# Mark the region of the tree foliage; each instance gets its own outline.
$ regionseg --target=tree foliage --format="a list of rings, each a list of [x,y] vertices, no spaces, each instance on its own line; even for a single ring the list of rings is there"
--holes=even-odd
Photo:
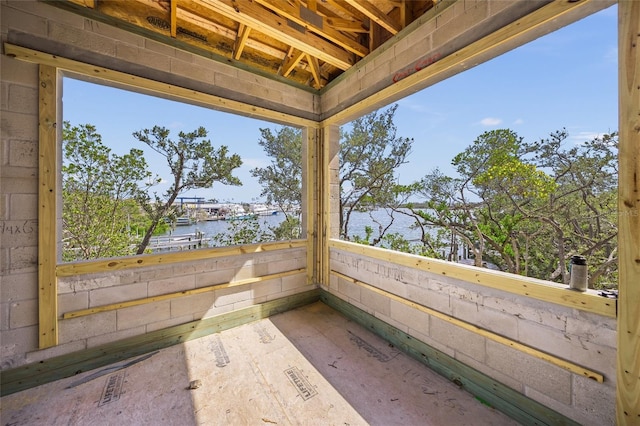
[[[482,266],[486,259],[508,272],[569,283],[568,259],[573,255],[579,254],[588,257],[590,266],[590,286],[616,282],[616,240],[617,230],[616,205],[617,183],[617,133],[606,134],[581,144],[567,146],[568,133],[564,130],[555,132],[548,138],[532,143],[526,143],[511,130],[502,129],[483,133],[475,142],[452,160],[458,174],[455,178],[445,176],[437,171],[425,176],[421,183],[426,209],[412,209],[412,213],[420,224],[448,230],[462,241],[472,251],[476,266]]]
[[[241,185],[240,179],[232,175],[233,170],[241,166],[243,162],[238,154],[229,154],[228,147],[223,145],[216,150],[212,145],[210,140],[206,139],[207,133],[205,128],[201,127],[191,132],[179,132],[177,141],[169,138],[170,133],[169,129],[155,125],[152,129],[145,129],[133,133],[134,137],[148,146],[163,157],[169,167],[172,178],[169,189],[161,196],[154,192],[154,199],[148,196],[140,202],[150,219],[150,223],[137,249],[137,254],[143,254],[156,227],[168,216],[175,215],[174,203],[179,194],[192,189],[205,188],[211,188],[216,181],[228,185]]]
[[[87,124],[72,127],[71,122],[65,121],[63,131],[63,181],[63,259],[67,261],[82,259],[91,259],[132,254],[138,236],[131,230],[144,226],[144,219],[140,211],[137,201],[144,193],[144,188],[139,183],[151,177],[142,150],[132,148],[128,153],[121,156],[112,153],[110,149],[102,143],[102,138],[93,125]]]
[[[272,160],[268,166],[262,168],[258,167],[251,170],[252,176],[257,178],[262,187],[261,196],[265,197],[268,204],[275,205],[285,215],[285,219],[281,225],[272,229],[278,240],[300,238],[301,232],[301,222],[299,218],[298,209],[301,204],[302,194],[302,131],[291,127],[282,127],[274,134],[271,129],[265,128],[260,129],[261,137],[258,143]]]
[[[397,104],[385,110],[372,112],[351,122],[351,130],[342,134],[339,154],[340,164],[339,180],[340,186],[340,234],[342,238],[349,239],[349,226],[352,213],[356,211],[366,211],[378,207],[393,204],[403,192],[403,188],[398,184],[395,174],[398,167],[407,162],[407,158],[411,151],[412,139],[396,136],[397,129],[393,121]]]

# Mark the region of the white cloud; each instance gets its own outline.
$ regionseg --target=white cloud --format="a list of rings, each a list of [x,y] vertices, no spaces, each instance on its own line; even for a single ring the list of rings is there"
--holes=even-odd
[[[502,123],[502,119],[490,117],[486,117],[480,121],[480,124],[484,126],[496,126]]]
[[[584,132],[579,132],[575,134],[570,134],[568,139],[573,141],[576,144],[581,144],[587,141],[590,141],[596,138],[602,137],[604,133],[598,132],[592,132],[582,131]]]
[[[515,125],[519,125],[524,124],[524,120],[520,118],[519,118],[515,120],[513,124]]]

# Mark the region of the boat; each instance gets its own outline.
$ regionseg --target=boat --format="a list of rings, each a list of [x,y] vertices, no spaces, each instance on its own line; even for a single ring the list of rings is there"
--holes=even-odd
[[[193,224],[193,220],[190,217],[186,216],[181,216],[176,219],[175,225],[178,226],[188,226]]]
[[[225,220],[246,220],[255,219],[257,218],[257,214],[253,213],[247,213],[243,214],[230,214],[226,216],[225,215]]]

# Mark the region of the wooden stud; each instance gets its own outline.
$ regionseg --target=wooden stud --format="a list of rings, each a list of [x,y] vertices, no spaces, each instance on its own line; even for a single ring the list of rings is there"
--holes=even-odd
[[[251,31],[251,29],[245,25],[239,23],[239,28],[237,34],[234,46],[233,58],[237,60],[239,59],[246,44],[249,35]]]
[[[255,253],[284,250],[305,247],[306,243],[303,239],[293,241],[283,241],[279,242],[215,248],[145,255],[113,259],[106,259],[74,263],[61,264],[57,266],[56,273],[58,277],[67,277],[85,274],[100,273],[160,265],[224,257],[236,256]]]
[[[176,38],[177,36],[177,1],[179,0],[170,0],[170,31],[171,37]]]
[[[504,272],[455,263],[442,260],[415,255],[333,239],[328,243],[331,248],[342,250],[355,254],[365,256],[399,265],[417,269],[479,285],[564,306],[613,318],[616,318],[616,300],[603,297],[592,294],[569,290],[567,286],[557,285],[541,280]]]
[[[369,0],[344,0],[350,5],[358,10],[374,22],[394,35],[398,33],[402,28],[400,24],[392,19],[374,6]]]
[[[56,224],[58,189],[59,160],[57,145],[58,122],[57,118],[58,86],[58,72],[54,66],[46,65],[40,65],[39,70],[39,164],[38,223],[38,281],[39,295],[38,299],[39,307],[39,347],[42,349],[58,345],[57,306],[57,281],[55,269],[57,262],[57,241]]]
[[[486,338],[552,364],[578,375],[603,383],[604,379],[603,375],[576,364],[526,345],[477,326],[446,314],[442,313],[415,302],[378,288],[338,272],[332,270],[332,274],[342,279],[373,292],[381,295],[386,298],[393,300],[466,330]]]
[[[618,1],[619,41],[618,49],[619,59],[619,203],[618,256],[619,278],[619,308],[617,340],[617,422],[619,426],[640,424],[640,1]]]
[[[302,135],[303,139],[302,156],[303,161],[302,170],[303,229],[306,235],[307,247],[307,284],[314,284],[319,283],[315,266],[317,237],[317,222],[316,218],[318,206],[316,202],[317,190],[317,175],[316,171],[317,155],[318,133],[316,129],[308,127],[303,129]]]
[[[307,268],[302,268],[295,270],[240,280],[187,290],[150,297],[128,301],[68,312],[63,314],[63,319],[68,319],[91,315],[93,314],[121,309],[134,306],[138,306],[193,295],[206,293],[221,289],[247,285],[299,274],[304,273]]]

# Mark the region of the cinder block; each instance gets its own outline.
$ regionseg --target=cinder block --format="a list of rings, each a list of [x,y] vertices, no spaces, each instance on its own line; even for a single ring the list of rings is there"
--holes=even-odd
[[[29,300],[10,302],[9,324],[10,328],[18,328],[30,326],[38,324],[38,301],[33,299]]]
[[[148,324],[146,327],[146,332],[148,333],[154,331],[163,329],[179,325],[188,323],[194,320],[194,315],[190,314],[181,317],[171,318],[167,320],[160,321]]]
[[[417,309],[411,307],[403,303],[391,299],[390,304],[390,318],[402,324],[407,328],[411,328],[425,335],[429,335],[429,315]]]
[[[292,257],[292,258],[284,260],[269,262],[267,274],[273,274],[304,268],[306,265],[306,259],[299,257]]]
[[[24,247],[15,247],[10,250],[9,253],[10,262],[8,271],[11,273],[25,273],[33,271],[37,271],[38,263],[38,250],[35,241],[33,245]]]
[[[360,302],[361,298],[361,287],[351,282],[341,278],[338,278],[337,283],[337,295],[342,298],[348,298]],[[332,288],[336,289],[336,285]]]
[[[35,245],[37,244],[37,228],[34,230],[29,219],[20,219],[20,217],[12,214],[10,218],[19,218],[15,220],[9,220],[3,221],[0,227],[2,238],[0,242],[0,247],[13,249],[24,246]]]
[[[38,141],[23,141],[13,140],[8,142],[9,148],[9,157],[8,155],[9,165],[15,167],[25,167],[32,168],[38,167]]]
[[[484,295],[483,302],[485,306],[514,316],[518,318],[536,323],[556,329],[560,331],[565,330],[566,326],[567,317],[569,310],[547,303],[530,298],[523,298],[506,295]]]
[[[186,262],[175,264],[173,266],[173,274],[177,276],[180,275],[191,275],[198,274],[211,271],[215,269],[215,261],[211,260],[197,260],[199,261]]]
[[[487,340],[486,345],[487,358],[485,363],[490,367],[499,371],[521,382],[526,386],[534,389],[566,405],[571,404],[571,373],[559,367],[540,359],[508,347],[499,343]]]
[[[15,29],[17,29],[22,32],[40,36],[46,36],[47,22],[45,18],[38,16],[23,8],[24,7],[16,8],[17,4],[14,4],[10,7],[2,6],[1,25],[4,31]]]
[[[11,303],[5,302],[0,302],[0,330],[8,330],[9,328],[9,319],[10,307]]]
[[[437,292],[428,290],[411,285],[407,286],[407,299],[443,313],[452,315],[452,306],[448,292]]]
[[[22,221],[38,220],[38,194],[14,194],[11,195],[10,202],[10,217],[15,220],[19,219]],[[19,226],[18,231],[14,234],[26,235],[30,235],[34,234],[32,225],[28,224],[28,225],[32,232],[25,232],[24,226]]]
[[[228,304],[223,306],[216,306],[212,307],[207,310],[202,312],[198,312],[194,313],[194,320],[201,319],[209,318],[218,315],[233,311],[235,306],[232,304]]]
[[[38,276],[37,272],[29,272],[2,276],[2,288],[0,292],[0,302],[4,303],[9,302],[23,300],[34,299],[38,299]]]
[[[79,340],[77,341],[71,342],[64,344],[60,344],[53,347],[42,350],[38,350],[26,353],[25,363],[29,364],[46,360],[51,358],[76,352],[86,349],[86,340]]]
[[[593,380],[577,375],[573,375],[573,407],[575,411],[575,416],[571,416],[582,424],[595,426],[616,424],[616,391],[615,382],[611,381],[603,383],[599,383]]]
[[[0,349],[0,353],[2,357],[2,369],[14,367],[24,363],[24,354],[38,349],[38,326],[31,326],[21,328],[3,331]]]
[[[451,300],[453,311],[453,316],[469,323],[498,334],[514,339],[518,339],[518,320],[516,317],[491,309],[485,307],[479,303],[473,303],[452,297]]]
[[[59,339],[60,343],[66,343],[74,341],[83,340],[96,336],[117,331],[116,324],[117,320],[116,315],[116,311],[109,311],[81,317],[64,320],[59,322]]]
[[[481,362],[485,360],[486,354],[485,343],[486,339],[477,334],[454,325],[438,318],[431,317],[430,324],[430,337],[441,344],[452,349],[457,353],[463,353]]]
[[[240,286],[215,290],[215,306],[218,307],[237,303],[246,300],[251,299],[252,295],[251,285],[244,285]]]
[[[111,39],[116,40],[116,44],[127,44],[141,47],[145,47],[145,40],[142,36],[117,28],[117,27],[100,22],[86,19],[84,23],[86,30]]]
[[[138,327],[129,329],[121,330],[115,332],[99,335],[94,336],[87,339],[87,348],[91,348],[135,336],[141,335],[145,333],[145,326],[140,326]]]
[[[2,117],[0,117],[1,126],[0,133],[3,139],[27,140],[38,141],[38,119],[37,110],[30,114],[18,113],[7,111],[2,113]]]
[[[49,21],[47,38],[67,44],[73,45],[78,48],[82,49],[86,49],[92,52],[114,57],[116,56],[116,46],[115,41],[107,37],[104,37],[97,34],[85,31],[83,29],[74,27],[60,22]]]
[[[390,315],[390,299],[383,295],[379,294],[367,289],[363,288],[361,291],[360,301],[365,305],[375,312],[388,316]]]
[[[269,280],[252,284],[251,284],[253,296],[254,300],[258,298],[266,297],[275,294],[277,294],[283,291],[282,286],[282,281],[279,277],[278,279]]]
[[[617,325],[615,319],[576,310],[575,313],[576,317],[568,317],[566,320],[566,332],[570,335],[581,336],[586,340],[599,345],[607,346],[613,348],[617,348]]]
[[[221,270],[216,270],[209,272],[199,274],[195,276],[195,284],[196,288],[204,287],[214,285],[228,283],[233,279],[234,273],[234,269],[223,269]]]
[[[193,275],[189,276],[184,276],[172,277],[160,280],[149,281],[148,286],[148,297],[151,297],[166,294],[174,293],[186,290],[190,290],[195,288],[196,276]]]
[[[138,64],[162,71],[171,71],[171,60],[169,57],[152,52],[139,47],[127,44],[118,44],[114,49],[115,56],[119,59],[129,62]]]
[[[124,285],[98,289],[90,291],[89,296],[90,306],[92,307],[101,306],[133,300],[142,299],[147,297],[147,283],[138,283],[136,284]]]
[[[31,114],[39,109],[38,90],[31,86],[27,86],[15,84],[11,84],[9,87],[8,100],[8,110],[19,113]]]
[[[171,316],[171,310],[170,301],[161,301],[132,307],[124,308],[117,311],[117,331],[142,326],[147,324],[169,319]],[[102,334],[100,333],[95,333],[94,335]]]
[[[298,289],[307,286],[307,276],[305,272],[302,273],[294,275],[284,277],[283,276],[281,280],[282,284],[282,291],[286,291]]]
[[[490,377],[494,380],[515,390],[521,393],[525,391],[523,384],[519,381],[502,373],[501,371],[491,368],[484,363],[467,356],[462,353],[458,352],[454,355],[456,359],[466,365]]]
[[[211,84],[214,84],[215,80],[215,74],[211,69],[196,65],[192,62],[184,61],[173,57],[170,61],[170,69],[173,74],[185,76],[193,79]]]
[[[171,318],[182,317],[189,315],[193,316],[195,313],[199,312],[206,311],[214,306],[214,291],[182,297],[171,300]]]
[[[62,294],[58,295],[58,310],[60,314],[64,314],[72,311],[86,309],[89,307],[89,292],[85,291],[84,292],[70,293]]]
[[[449,42],[461,34],[470,31],[473,27],[481,25],[489,17],[489,10],[486,1],[457,15],[452,21],[442,25],[438,20],[437,28],[433,33],[433,45],[435,49]],[[457,8],[455,4],[454,6],[447,9]]]

